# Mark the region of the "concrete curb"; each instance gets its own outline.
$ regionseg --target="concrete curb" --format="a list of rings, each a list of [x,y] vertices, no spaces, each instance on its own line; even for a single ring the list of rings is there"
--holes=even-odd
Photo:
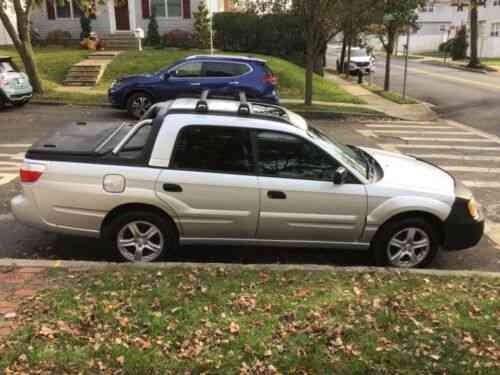
[[[0,260],[0,267],[12,267],[57,268],[80,269],[103,269],[108,267],[154,269],[167,269],[182,268],[189,269],[193,268],[206,269],[220,268],[262,271],[277,271],[281,272],[290,271],[301,271],[314,272],[325,271],[343,273],[371,273],[375,272],[398,275],[406,274],[423,275],[443,277],[475,277],[500,278],[500,273],[477,271],[457,271],[443,270],[421,269],[397,269],[370,267],[344,267],[321,265],[296,265],[274,264],[260,264],[252,265],[227,263],[191,263],[187,262],[143,263],[119,263],[103,262],[81,261],[55,260],[41,260],[19,259],[5,258]]]
[[[57,101],[41,100],[35,100],[37,99],[29,101],[32,104],[40,105],[55,106],[71,106],[90,107],[111,108],[113,107],[109,104],[96,104],[98,103],[92,104],[81,104],[69,103]]]

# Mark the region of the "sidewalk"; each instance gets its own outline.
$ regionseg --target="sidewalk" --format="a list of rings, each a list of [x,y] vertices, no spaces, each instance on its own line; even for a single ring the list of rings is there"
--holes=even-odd
[[[367,103],[364,107],[385,113],[390,116],[396,118],[409,121],[434,121],[438,119],[437,115],[426,105],[422,103],[418,104],[406,104],[408,105],[397,104],[386,99],[362,87],[358,84],[351,82],[349,82],[333,74],[326,73],[324,77],[335,82],[335,84],[341,87],[350,94],[359,98]]]

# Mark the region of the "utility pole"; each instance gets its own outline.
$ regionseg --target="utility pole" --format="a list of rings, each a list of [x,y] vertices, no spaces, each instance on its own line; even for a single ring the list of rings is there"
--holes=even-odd
[[[208,0],[208,9],[210,17],[210,54],[213,55],[214,55],[214,42],[213,23],[212,0]]]

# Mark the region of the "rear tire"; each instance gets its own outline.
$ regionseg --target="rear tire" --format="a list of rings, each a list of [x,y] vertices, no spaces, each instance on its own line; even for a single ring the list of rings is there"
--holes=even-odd
[[[174,224],[164,217],[156,213],[145,211],[135,211],[120,215],[112,220],[105,232],[105,236],[109,239],[116,253],[120,256],[122,260],[130,262],[152,262],[160,260],[165,257],[167,253],[176,251],[178,244],[178,235]]]
[[[372,248],[374,252],[376,263],[379,266],[399,268],[422,268],[428,266],[434,259],[439,249],[439,235],[435,227],[428,221],[422,218],[416,217],[392,221],[387,223],[380,229],[372,243]]]
[[[130,115],[136,119],[140,119],[153,104],[153,100],[151,96],[144,92],[138,92],[133,94],[128,98],[127,103],[127,110]]]

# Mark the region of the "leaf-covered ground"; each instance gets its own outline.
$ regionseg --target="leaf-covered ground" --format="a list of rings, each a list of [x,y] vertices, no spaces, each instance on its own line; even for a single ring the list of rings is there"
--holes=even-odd
[[[216,269],[148,269],[112,268],[97,271],[77,272],[60,271],[51,275],[51,284],[57,286],[24,303],[20,309],[21,327],[0,345],[0,372],[43,373],[98,373],[153,374],[181,373],[246,374],[329,374],[498,374],[500,370],[500,279],[462,278],[441,278],[421,275],[374,273],[286,272]]]

